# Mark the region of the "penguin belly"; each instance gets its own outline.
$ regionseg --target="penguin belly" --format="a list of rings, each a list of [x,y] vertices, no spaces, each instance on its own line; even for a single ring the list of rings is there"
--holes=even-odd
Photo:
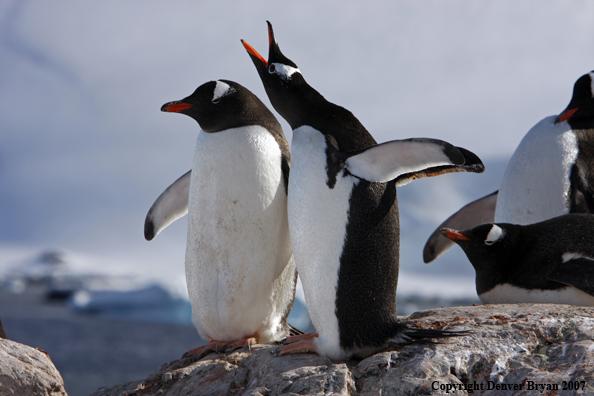
[[[594,306],[594,297],[572,286],[568,286],[556,290],[526,289],[509,284],[501,284],[488,291],[479,295],[480,300],[484,304],[525,303],[549,303],[553,301],[557,304],[565,304],[581,306]]]
[[[349,208],[349,201],[353,187],[359,183],[359,179],[339,172],[335,186],[331,190],[327,183],[328,178],[327,173],[326,139],[323,134],[309,126],[303,126],[294,130],[291,148],[292,152],[292,163],[289,184],[288,212],[292,246],[299,275],[301,279],[311,320],[320,335],[315,341],[318,353],[332,357],[341,357],[339,328],[336,313],[336,302],[339,270],[341,256],[345,242]]]
[[[569,125],[565,122],[555,124],[555,117],[551,116],[544,119],[532,128],[523,139],[510,160],[503,177],[499,191],[495,213],[495,222],[502,223],[510,223],[523,225],[531,224],[564,214],[569,212],[570,171],[578,156],[578,148],[577,137]]]
[[[286,205],[286,193],[281,170],[281,150],[272,135],[260,126],[250,126],[213,133],[200,132],[197,139],[189,195],[187,248],[186,253],[186,278],[192,309],[192,319],[202,337],[223,341],[234,341],[257,333],[261,342],[266,342],[279,336],[282,320],[286,315],[293,297],[295,278],[295,269],[291,251]]]

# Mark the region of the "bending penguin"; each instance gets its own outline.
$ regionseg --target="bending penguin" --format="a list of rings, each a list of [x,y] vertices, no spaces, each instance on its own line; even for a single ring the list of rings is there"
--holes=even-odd
[[[482,172],[482,162],[471,152],[434,139],[410,139],[377,144],[369,133],[351,112],[328,101],[305,81],[297,65],[282,54],[274,36],[272,26],[268,22],[269,54],[267,61],[248,44],[242,41],[258,72],[272,105],[293,129],[291,177],[289,181],[288,213],[293,252],[304,289],[308,309],[317,334],[311,333],[280,349],[282,353],[315,351],[336,360],[354,356],[362,357],[386,347],[389,342],[405,343],[424,338],[459,336],[462,332],[410,328],[399,322],[396,316],[396,292],[398,275],[399,227],[396,187],[417,178],[459,171]]]
[[[483,303],[552,303],[588,306],[594,306],[594,214],[568,214],[537,223],[528,225],[517,225],[505,223],[483,224],[468,230],[460,231],[445,228],[440,230],[443,235],[459,245],[463,249],[476,271],[476,285],[478,296]]]
[[[187,212],[189,216],[185,267],[193,321],[201,336],[210,340],[210,344],[186,353],[200,358],[211,351],[231,350],[247,344],[280,340],[289,335],[288,315],[293,303],[297,275],[291,249],[286,206],[290,155],[287,141],[276,118],[256,96],[239,84],[226,80],[206,82],[187,98],[163,105],[161,111],[186,114],[196,120],[202,130],[198,134],[192,170],[173,183],[156,201],[147,216],[145,224],[145,237],[150,240],[169,224]]]
[[[532,128],[525,136],[510,159],[498,191],[467,205],[444,221],[430,237],[425,246],[423,253],[424,261],[429,263],[453,246],[453,242],[440,235],[440,228],[468,229],[483,223],[499,222],[526,225],[569,213],[594,213],[594,71],[580,77],[575,83],[571,100],[566,109],[560,115],[546,117]]]

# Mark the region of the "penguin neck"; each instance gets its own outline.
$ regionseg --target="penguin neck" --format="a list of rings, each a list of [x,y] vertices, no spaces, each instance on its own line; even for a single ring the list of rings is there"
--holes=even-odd
[[[505,230],[506,234],[505,241],[499,242],[504,244],[504,246],[500,246],[497,252],[491,251],[483,251],[475,255],[470,252],[466,253],[476,272],[476,284],[478,295],[486,292],[503,283],[508,283],[516,277],[514,274],[518,272],[518,263],[523,263],[525,260],[525,245],[519,245],[513,241],[517,239],[520,240],[523,236],[522,229],[517,226],[508,225]],[[524,241],[530,245],[533,242],[529,239]]]
[[[281,90],[268,90],[268,94],[275,109],[289,124],[293,130],[303,126],[310,126],[326,136],[326,138],[336,143],[337,148],[341,151],[348,151],[372,146],[377,144],[375,140],[355,116],[348,110],[327,100],[316,90],[308,84],[300,76],[303,81]]]
[[[575,117],[570,118],[567,122],[573,130],[590,130],[590,132],[594,133],[593,128],[594,130],[594,117],[590,116],[586,117],[577,117],[573,116]]]

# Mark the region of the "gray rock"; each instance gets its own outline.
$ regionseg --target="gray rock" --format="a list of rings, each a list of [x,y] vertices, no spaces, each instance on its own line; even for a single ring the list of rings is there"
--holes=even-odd
[[[45,352],[19,343],[4,339],[0,339],[0,395],[23,396],[67,396],[62,378],[49,357]]]
[[[457,330],[469,329],[473,331],[472,335],[445,340],[437,344],[399,345],[360,361],[333,362],[315,354],[300,354],[278,357],[274,355],[277,347],[270,345],[255,345],[251,351],[241,350],[226,355],[212,354],[195,363],[190,359],[183,359],[164,364],[153,374],[141,381],[99,389],[93,396],[148,395],[416,395],[458,395],[465,394],[500,395],[594,395],[594,308],[546,304],[509,304],[435,309],[418,312],[401,319],[411,326],[429,328]]]

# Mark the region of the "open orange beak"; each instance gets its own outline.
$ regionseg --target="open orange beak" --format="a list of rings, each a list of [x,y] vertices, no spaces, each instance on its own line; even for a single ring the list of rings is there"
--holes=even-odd
[[[268,62],[249,44],[243,40],[241,40],[242,43],[247,52],[253,57],[254,57],[260,60],[264,65],[266,68]],[[270,37],[269,40],[270,42]]]

